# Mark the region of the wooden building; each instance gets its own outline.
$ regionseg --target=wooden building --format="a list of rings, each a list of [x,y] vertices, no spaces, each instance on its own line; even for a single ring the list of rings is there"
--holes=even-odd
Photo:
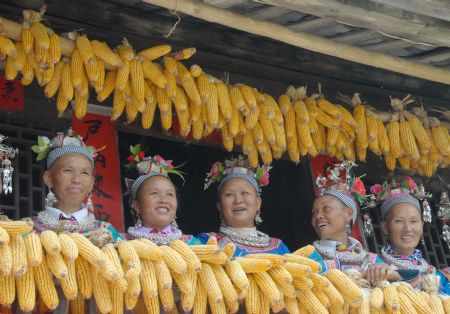
[[[46,3],[45,23],[59,34],[75,30],[87,34],[89,38],[107,42],[110,47],[118,46],[125,36],[137,51],[154,45],[168,43],[176,50],[194,46],[198,52],[185,63],[201,65],[205,71],[217,77],[228,75],[230,83],[245,83],[278,98],[289,85],[308,86],[308,91],[316,92],[319,82],[327,99],[338,102],[338,93],[351,96],[355,92],[360,93],[364,101],[381,111],[390,111],[390,97],[401,98],[410,94],[431,112],[433,107],[450,111],[450,7],[447,0],[356,1],[330,0],[301,1],[275,0],[252,1],[248,0],[143,0],[60,1],[50,0]],[[162,132],[158,120],[149,131],[142,128],[139,119],[129,125],[122,117],[114,123],[114,136],[117,140],[118,163],[112,170],[122,177],[134,175],[123,168],[130,146],[139,143],[151,154],[157,153],[179,164],[185,162],[186,182],[176,181],[181,193],[182,207],[178,217],[182,229],[192,234],[219,228],[219,218],[215,203],[215,190],[203,191],[203,180],[212,163],[228,155],[220,142],[180,137],[173,132]],[[24,108],[20,110],[7,109],[0,104],[0,133],[9,137],[12,144],[20,149],[19,156],[15,159],[14,194],[0,197],[0,208],[13,219],[32,215],[42,208],[46,192],[41,178],[45,165],[36,161],[30,149],[39,134],[50,135],[71,125],[71,113],[67,111],[63,118],[57,118],[55,99],[46,99],[40,86],[35,83],[24,88]],[[314,195],[313,177],[317,168],[313,168],[314,159],[305,156],[297,166],[286,158],[274,161],[270,184],[263,193],[263,230],[282,239],[293,249],[311,242],[315,237],[310,221],[310,209]],[[441,238],[441,224],[435,216],[434,222],[426,227],[424,235],[427,257],[438,267],[448,266],[450,255],[449,247]],[[39,9],[45,2],[37,0],[5,0],[0,3],[0,16],[13,21],[21,21],[23,9]],[[367,184],[379,182],[389,175],[382,159],[369,152],[367,161],[356,170],[358,174],[367,173]],[[441,191],[449,190],[449,167],[441,169],[431,178],[416,176],[433,194],[435,204]],[[371,249],[379,248],[384,240],[379,227],[379,217],[373,209],[375,236],[366,239]],[[89,112],[109,116],[111,112],[111,100],[99,103],[91,96]],[[122,211],[114,213],[127,225],[132,223],[126,196],[115,199]],[[403,175],[411,173],[397,168],[394,174]],[[109,219],[107,209],[99,209]],[[126,186],[121,182],[123,193]]]

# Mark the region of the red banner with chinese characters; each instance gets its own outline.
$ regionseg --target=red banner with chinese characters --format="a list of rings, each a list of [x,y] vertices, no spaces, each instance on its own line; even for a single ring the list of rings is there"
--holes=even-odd
[[[16,80],[10,81],[6,80],[6,78],[0,75],[0,108],[9,110],[13,110],[24,111],[24,88],[20,81]]]
[[[82,120],[73,117],[72,122],[73,128],[75,133],[81,135],[88,146],[93,146],[98,149],[105,146],[103,150],[99,151],[95,161],[95,182],[92,194],[92,199],[96,215],[99,219],[110,222],[119,232],[124,232],[123,208],[119,159],[116,130],[114,125],[108,116],[88,113]]]
[[[319,155],[311,159],[311,165],[313,178],[314,182],[315,182],[318,175],[324,175],[326,168],[333,165],[338,161],[333,157],[328,156],[324,155]],[[360,229],[358,223],[354,223],[350,236],[355,238],[362,243],[363,243],[363,241]]]

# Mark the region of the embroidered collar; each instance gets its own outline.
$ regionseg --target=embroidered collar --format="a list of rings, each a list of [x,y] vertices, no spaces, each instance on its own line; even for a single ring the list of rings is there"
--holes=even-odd
[[[429,272],[429,265],[422,256],[422,252],[416,249],[411,256],[406,255],[402,255],[396,254],[395,250],[388,244],[381,250],[381,255],[383,260],[388,264],[394,265],[400,269],[417,269],[421,274],[425,274]]]
[[[127,233],[129,238],[137,239],[142,238],[148,239],[158,245],[168,245],[174,241],[182,239],[183,235],[181,231],[178,227],[175,220],[167,227],[171,229],[171,233],[167,234],[163,232],[152,233],[150,228],[139,226],[132,226],[128,228]]]
[[[169,234],[173,234],[174,232],[171,225],[169,225],[161,231],[157,231],[157,229],[149,227],[147,227],[143,226],[139,228],[139,231],[143,233],[154,233]],[[138,230],[138,228],[135,229]]]
[[[359,241],[351,237],[348,237],[349,244],[345,251],[338,251],[337,247],[343,244],[336,241],[329,240],[325,240],[315,241],[313,244],[319,253],[327,259],[337,259],[344,263],[357,264],[361,264],[365,262],[368,255],[368,252],[364,249]]]
[[[54,220],[58,220],[61,216],[68,219],[72,218],[72,217],[76,219],[77,223],[82,221],[87,217],[89,212],[87,208],[83,208],[71,214],[67,214],[63,212],[59,209],[52,207],[46,207],[45,212],[47,217],[51,219],[52,217]]]
[[[412,255],[402,255],[397,253],[393,247],[389,244],[388,244],[383,248],[386,253],[391,255],[398,259],[405,260],[407,260],[411,262],[416,265],[419,264],[423,257],[422,258],[422,253],[420,250],[416,249],[414,251]]]
[[[228,238],[233,242],[244,245],[252,247],[265,248],[270,245],[270,237],[266,234],[260,231],[256,230],[256,228],[234,228],[222,225],[220,228],[220,234]]]

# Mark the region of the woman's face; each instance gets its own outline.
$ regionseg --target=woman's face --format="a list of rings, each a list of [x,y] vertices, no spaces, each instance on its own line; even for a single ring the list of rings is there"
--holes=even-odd
[[[56,207],[66,213],[72,213],[80,209],[82,203],[91,191],[94,183],[93,169],[92,162],[83,155],[76,153],[69,153],[58,158],[49,169],[44,172],[43,178],[46,185],[52,189],[58,201]]]
[[[255,217],[261,206],[262,199],[257,193],[254,186],[246,180],[241,178],[233,178],[226,181],[219,192],[219,198],[217,206],[227,226],[238,228],[247,228],[254,227],[254,223]]]
[[[173,184],[168,178],[161,176],[152,176],[141,184],[137,196],[137,200],[133,202],[133,207],[138,214],[140,214],[144,226],[156,229],[160,231],[168,227],[175,218],[178,205],[175,186]]]
[[[391,245],[396,252],[403,255],[410,255],[413,253],[419,242],[423,232],[423,222],[419,210],[414,205],[407,203],[400,203],[393,206],[389,211],[384,221],[382,221],[381,226],[383,231],[388,237]]]
[[[341,240],[343,235],[345,235],[346,226],[352,221],[352,217],[353,209],[348,207],[340,200],[336,197],[331,195],[322,195],[314,201],[313,206],[312,218],[311,222],[314,228],[321,240],[332,240],[336,241]]]

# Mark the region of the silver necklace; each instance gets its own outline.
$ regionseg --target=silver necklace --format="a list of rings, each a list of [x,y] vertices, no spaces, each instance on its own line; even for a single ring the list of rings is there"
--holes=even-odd
[[[241,244],[248,246],[262,248],[268,247],[270,243],[270,237],[266,234],[260,231],[256,230],[256,234],[250,234],[242,232],[232,229],[227,226],[220,226],[220,234],[229,238],[233,242]]]
[[[384,261],[388,264],[390,264],[394,265],[400,269],[419,270],[420,274],[424,274],[428,273],[429,268],[429,264],[422,258],[420,261],[420,265],[414,265],[411,261],[407,260],[401,260],[386,252],[383,247],[381,251],[382,257]]]
[[[360,264],[364,263],[367,257],[368,252],[365,250],[361,248],[359,253],[347,252],[340,252],[335,250],[337,249],[323,247],[318,241],[314,241],[314,246],[320,254],[328,259],[337,259],[345,263],[354,264]]]
[[[43,230],[63,230],[69,232],[79,232],[87,230],[91,230],[97,228],[97,223],[94,214],[90,213],[83,219],[80,222],[76,221],[75,222],[67,220],[60,220],[50,215],[45,211],[43,211],[38,213],[35,223],[37,228]]]
[[[173,234],[164,234],[159,232],[157,233],[151,233],[143,231],[142,227],[138,227],[134,226],[128,228],[127,232],[131,237],[136,239],[143,238],[147,239],[153,242],[158,245],[168,245],[176,240],[180,240],[183,235],[180,229],[176,228],[176,229],[172,226]]]

